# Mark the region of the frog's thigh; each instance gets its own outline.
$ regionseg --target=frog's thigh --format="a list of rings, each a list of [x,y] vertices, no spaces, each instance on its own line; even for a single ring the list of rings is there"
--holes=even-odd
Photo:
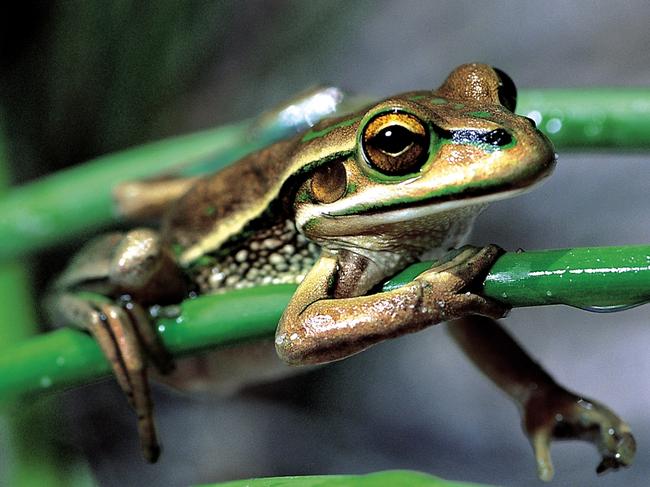
[[[51,314],[53,323],[61,325],[66,324],[84,328],[83,320],[90,313],[85,313],[82,318],[75,316],[79,307],[65,305],[62,301],[71,302],[71,296],[79,291],[92,291],[108,298],[127,293],[132,296],[133,302],[129,304],[128,314],[154,363],[162,372],[171,368],[171,359],[154,330],[147,315],[138,303],[179,299],[185,294],[183,278],[173,259],[171,253],[161,242],[158,232],[144,228],[138,228],[123,234],[117,232],[98,237],[85,246],[74,258],[68,267],[56,282],[52,293],[47,300],[47,307]]]
[[[215,393],[221,395],[231,395],[249,386],[271,382],[311,370],[311,367],[292,367],[283,362],[277,355],[273,341],[269,340],[248,343],[210,352],[193,357],[177,360],[177,367],[173,374],[162,376],[156,376],[157,380],[179,390],[189,392],[202,392]]]
[[[54,284],[53,292],[57,292],[81,289],[95,292],[109,296],[126,293],[131,294],[134,299],[144,296],[155,302],[162,296],[167,296],[174,293],[181,297],[181,276],[170,250],[162,244],[158,231],[145,228],[137,228],[125,233],[116,232],[103,235],[92,240],[81,249]]]

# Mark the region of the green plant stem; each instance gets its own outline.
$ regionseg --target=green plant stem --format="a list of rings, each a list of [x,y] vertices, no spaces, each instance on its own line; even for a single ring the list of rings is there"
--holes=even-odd
[[[650,246],[585,248],[514,253],[506,253],[495,264],[485,281],[483,294],[514,306],[533,306],[549,304],[564,304],[597,310],[617,310],[650,301]],[[251,340],[272,337],[278,320],[296,288],[292,285],[278,285],[232,291],[224,294],[202,296],[181,303],[179,317],[158,319],[158,329],[171,352],[178,356],[220,346],[226,346]],[[89,382],[109,373],[109,367],[92,338],[84,333],[70,329],[62,329],[35,337],[15,345],[0,355],[0,401],[29,393],[49,391]],[[432,263],[424,263],[415,265],[385,284],[385,289],[392,289],[406,283]]]
[[[284,477],[263,478],[243,480],[207,485],[202,487],[348,487],[393,487],[398,486],[421,487],[488,487],[487,485],[452,481],[446,480],[423,473],[403,470],[378,472],[362,475],[327,475]]]
[[[59,423],[57,405],[53,398],[46,398],[35,403],[30,403],[22,400],[9,404],[5,403],[1,412],[8,430],[6,437],[10,447],[3,452],[6,469],[0,472],[0,484],[16,486],[40,486],[44,487],[64,485],[79,487],[91,484],[86,470],[78,463],[63,455],[55,440]],[[27,272],[23,264],[17,261],[0,262],[0,352],[9,349],[38,332]],[[0,126],[0,192],[4,191],[9,182],[9,173],[5,150],[4,132]]]
[[[252,120],[198,133],[172,138],[101,157],[84,165],[64,171],[12,190],[0,198],[0,260],[29,253],[103,227],[118,220],[114,210],[111,195],[112,188],[120,182],[171,173],[215,170],[287,134],[287,130],[272,124],[259,126]],[[650,149],[650,89],[603,89],[524,90],[520,94],[519,113],[541,119],[540,126],[560,149],[575,148]],[[252,127],[259,129],[251,139]]]
[[[635,246],[580,248],[505,253],[493,266],[484,283],[484,294],[514,307],[519,307],[562,304],[594,311],[617,311],[648,302],[650,298],[650,245]],[[413,266],[397,276],[386,284],[386,289],[403,282],[407,282],[428,267],[430,263],[421,263]]]
[[[246,152],[239,148],[249,146],[243,139],[248,127],[248,122],[194,134],[173,138],[104,156],[77,167],[63,171],[10,191],[0,200],[0,243],[0,258],[10,258],[60,242],[72,236],[84,234],[117,220],[112,203],[112,189],[121,182],[164,174],[169,171],[174,173],[192,163],[209,159],[214,154],[221,154],[224,164],[240,157]]]
[[[529,116],[538,122],[538,127],[549,136],[557,149],[577,149],[582,150],[611,149],[642,150],[650,149],[650,88],[591,88],[583,89],[541,89],[521,90],[516,113]]]

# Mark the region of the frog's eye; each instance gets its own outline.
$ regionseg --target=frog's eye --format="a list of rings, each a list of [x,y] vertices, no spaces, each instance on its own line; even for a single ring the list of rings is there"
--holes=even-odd
[[[365,126],[362,136],[362,145],[365,158],[372,167],[381,172],[388,175],[404,175],[415,172],[425,163],[428,157],[429,143],[429,137],[427,128],[424,123],[414,116],[401,112],[379,114]]]
[[[504,107],[513,112],[515,111],[517,99],[517,92],[516,87],[512,79],[504,72],[497,68],[493,68],[493,69],[499,79],[498,93],[499,101]]]
[[[331,203],[338,200],[345,195],[347,184],[347,172],[342,162],[337,161],[332,163],[319,167],[312,176],[310,186],[311,193],[315,200],[322,203]]]

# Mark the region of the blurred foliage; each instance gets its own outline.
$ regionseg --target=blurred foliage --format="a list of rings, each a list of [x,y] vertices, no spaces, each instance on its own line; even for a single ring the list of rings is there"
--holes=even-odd
[[[20,161],[18,177],[22,179],[146,140],[163,132],[173,121],[173,102],[190,87],[210,58],[216,55],[224,31],[213,28],[231,7],[227,2],[135,2],[119,0],[112,2],[58,1],[50,3],[34,2],[14,3],[3,17],[5,38],[13,31],[23,35],[3,39],[1,93],[10,123],[10,138],[14,143],[14,160]]]
[[[61,420],[58,405],[55,398],[48,398],[37,402],[27,401],[19,401],[3,408],[0,412],[0,451],[11,452],[3,458],[4,464],[0,465],[0,485],[30,486],[35,485],[45,487],[63,485],[74,487],[85,487],[91,485],[90,477],[85,467],[61,441]],[[33,300],[30,294],[30,284],[26,263],[19,261],[0,262],[0,348],[8,349],[16,342],[24,340],[37,331]],[[3,118],[0,109],[0,194],[4,192],[10,179]]]
[[[403,470],[388,471],[378,472],[362,475],[329,475],[263,478],[244,480],[222,483],[203,487],[391,487],[398,486],[421,487],[490,487],[488,485],[450,481],[422,473]]]
[[[5,7],[0,23],[1,46],[0,61],[0,100],[5,106],[13,160],[16,164],[16,176],[21,181],[109,152],[174,133],[189,124],[185,112],[192,102],[193,92],[212,79],[230,78],[232,85],[244,92],[247,85],[253,90],[260,79],[279,66],[297,65],[300,72],[300,59],[309,59],[304,53],[317,46],[297,42],[309,28],[314,30],[314,39],[336,35],[338,22],[327,23],[335,17],[340,0],[326,2],[274,1],[147,1],[117,0],[109,2],[57,1],[50,2],[29,1],[12,3]],[[232,93],[210,95],[211,124],[224,122],[224,116],[240,118],[239,110],[248,105],[249,115],[261,109],[254,96],[234,99]],[[272,18],[293,18],[285,31],[274,31]],[[256,73],[243,72],[240,67],[250,65],[250,57],[255,57]],[[260,50],[259,38],[269,38]]]

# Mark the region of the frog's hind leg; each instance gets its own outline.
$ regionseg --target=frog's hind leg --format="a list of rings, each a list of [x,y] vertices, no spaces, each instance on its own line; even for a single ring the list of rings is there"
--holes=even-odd
[[[463,351],[486,376],[511,397],[518,406],[522,416],[522,424],[535,453],[539,477],[546,481],[551,480],[554,472],[550,454],[550,443],[552,439],[578,439],[593,442],[603,458],[597,468],[598,473],[631,465],[635,454],[635,441],[628,425],[606,406],[567,390],[557,383],[539,364],[535,362],[495,320],[482,316],[470,316],[450,322],[448,326],[451,335]]]
[[[112,299],[121,304],[130,316],[143,347],[158,370],[164,373],[172,371],[171,358],[151,324],[150,320],[142,305],[176,303],[187,295],[185,279],[175,262],[170,251],[161,244],[158,233],[150,229],[140,228],[124,233],[114,233],[103,235],[89,242],[71,261],[69,265],[54,284],[48,303],[48,310],[64,310],[57,313],[55,324],[59,321],[76,323],[56,300],[61,293],[90,293]]]
[[[92,241],[75,257],[68,268],[56,283],[47,303],[54,324],[73,326],[90,332],[97,340],[103,352],[109,361],[119,383],[138,417],[138,425],[144,456],[151,462],[155,461],[160,453],[153,420],[153,411],[147,375],[147,357],[163,373],[171,371],[173,364],[171,357],[162,344],[141,304],[169,300],[174,293],[181,295],[184,290],[184,282],[169,253],[161,245],[156,231],[138,229],[125,234],[115,233],[106,235]]]

